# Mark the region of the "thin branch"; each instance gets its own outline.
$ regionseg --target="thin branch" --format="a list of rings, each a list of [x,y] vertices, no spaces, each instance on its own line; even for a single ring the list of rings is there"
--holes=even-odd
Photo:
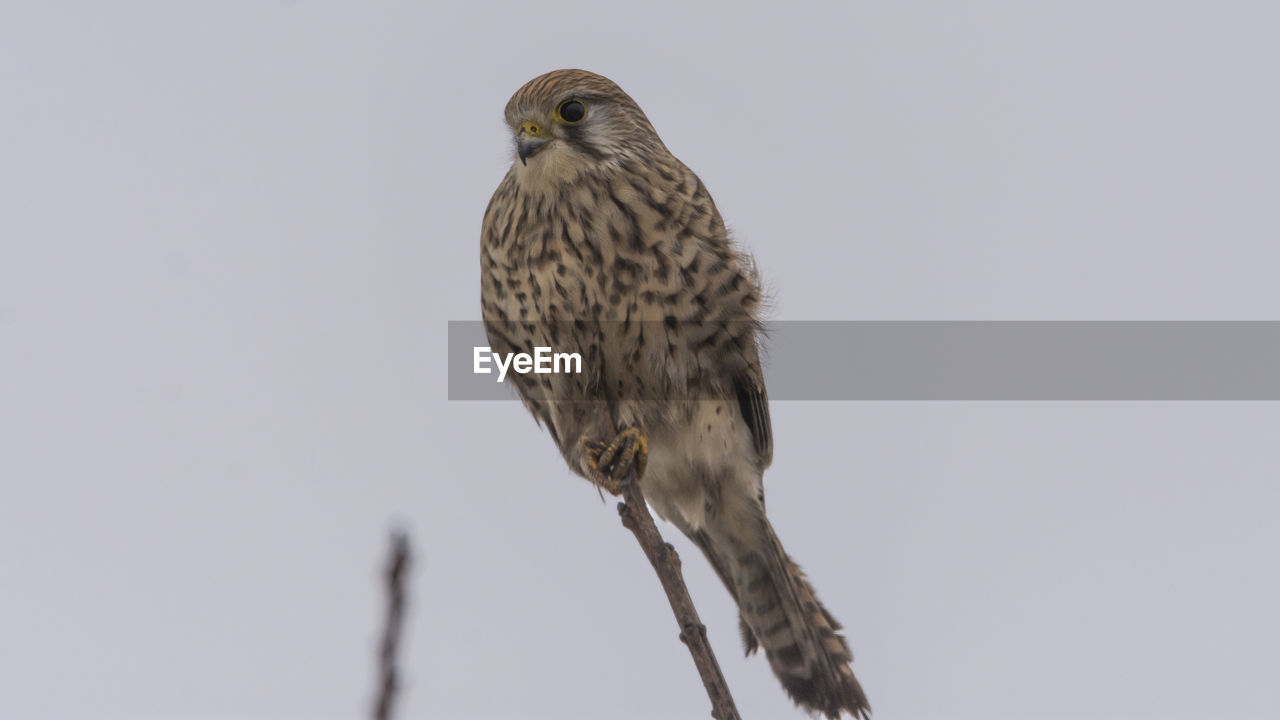
[[[385,573],[385,587],[387,594],[387,608],[384,627],[379,649],[378,666],[379,686],[373,710],[373,720],[390,720],[393,714],[393,707],[399,686],[399,674],[397,666],[397,653],[403,622],[405,603],[405,584],[410,558],[410,549],[407,535],[400,530],[392,533],[390,553]]]
[[[741,720],[723,675],[708,640],[705,627],[701,622],[682,576],[680,559],[673,547],[663,541],[645,502],[639,483],[632,477],[624,484],[623,493],[624,502],[617,504],[623,525],[632,531],[659,578],[681,630],[680,639],[687,645],[712,704],[712,717],[718,720]]]

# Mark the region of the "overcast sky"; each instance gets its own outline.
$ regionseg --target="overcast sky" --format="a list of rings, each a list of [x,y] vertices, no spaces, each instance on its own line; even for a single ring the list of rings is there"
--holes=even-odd
[[[377,577],[389,528],[400,522],[416,543],[401,718],[706,718],[708,704],[652,572],[610,503],[573,475],[518,403],[446,400],[446,321],[479,318],[478,234],[483,210],[512,156],[501,109],[521,83],[554,67],[583,67],[612,77],[643,106],[669,147],[702,177],[739,241],[754,253],[776,298],[772,319],[1280,319],[1280,152],[1276,5],[1262,2],[671,3],[432,3],[3,3],[0,21],[0,718],[335,719],[366,715],[381,606]],[[1280,404],[1272,403],[776,402],[772,410],[777,452],[765,482],[774,526],[848,633],[859,677],[881,719],[1272,718],[1278,716]],[[694,549],[667,526],[744,717],[799,718],[761,658],[741,659],[732,602]]]

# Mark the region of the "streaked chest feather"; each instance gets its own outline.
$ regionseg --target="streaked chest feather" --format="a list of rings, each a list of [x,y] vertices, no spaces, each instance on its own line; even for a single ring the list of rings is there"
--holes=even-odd
[[[675,393],[697,380],[699,369],[719,365],[713,355],[724,349],[712,336],[723,335],[726,323],[753,317],[760,293],[753,273],[731,249],[718,214],[697,177],[682,167],[655,175],[658,185],[639,184],[630,173],[594,177],[539,193],[522,188],[513,171],[500,186],[486,215],[482,250],[483,306],[486,323],[507,323],[515,342],[583,353],[586,364],[595,366],[611,392],[658,388]]]

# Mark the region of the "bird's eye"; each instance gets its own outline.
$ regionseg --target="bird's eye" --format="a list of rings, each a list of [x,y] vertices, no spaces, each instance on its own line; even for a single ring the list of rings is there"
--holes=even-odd
[[[580,101],[575,99],[571,99],[560,104],[556,109],[556,114],[565,124],[575,124],[582,121],[585,117],[586,113],[585,105]]]

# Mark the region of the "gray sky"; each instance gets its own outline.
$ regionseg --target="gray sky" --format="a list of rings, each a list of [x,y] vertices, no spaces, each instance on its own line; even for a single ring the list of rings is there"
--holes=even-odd
[[[402,718],[705,718],[708,705],[650,569],[612,508],[568,469],[519,404],[446,401],[446,320],[478,318],[478,233],[482,211],[511,156],[500,111],[527,79],[560,66],[608,74],[640,102],[672,150],[700,175],[776,295],[774,319],[1280,319],[1280,250],[1276,8],[1263,2],[602,4],[554,3],[4,3],[0,27],[0,718],[351,718],[366,713],[381,600],[375,578],[392,521],[404,523],[416,544]],[[1273,403],[778,403],[773,408],[777,455],[766,481],[773,524],[848,632],[859,673],[880,718],[1275,718],[1280,585],[1276,570],[1280,405]],[[691,587],[746,718],[798,717],[760,658],[740,659],[732,603],[696,552],[679,538]]]

